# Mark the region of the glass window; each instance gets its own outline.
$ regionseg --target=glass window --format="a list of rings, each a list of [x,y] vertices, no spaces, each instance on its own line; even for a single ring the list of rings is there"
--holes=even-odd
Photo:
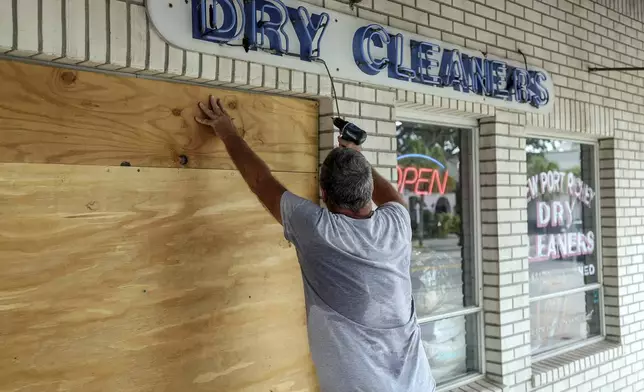
[[[526,144],[527,164],[527,191],[531,312],[531,338],[533,354],[539,354],[602,334],[600,314],[602,293],[600,285],[601,279],[598,258],[597,207],[595,163],[595,146],[561,140],[539,139],[528,139]]]
[[[411,271],[414,300],[422,331],[422,338],[434,376],[440,384],[466,374],[479,371],[479,323],[481,315],[477,299],[477,284],[475,262],[475,233],[479,232],[474,224],[474,183],[472,151],[472,130],[441,126],[403,122],[398,124],[397,131],[398,145],[398,190],[407,200],[411,218],[413,234],[412,238],[413,248]]]

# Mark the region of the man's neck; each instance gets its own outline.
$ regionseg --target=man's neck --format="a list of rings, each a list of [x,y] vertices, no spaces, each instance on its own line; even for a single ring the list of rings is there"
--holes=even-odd
[[[356,212],[348,209],[338,208],[332,210],[333,213],[341,214],[349,217],[355,219],[367,219],[371,217],[373,213],[372,205],[370,204]]]

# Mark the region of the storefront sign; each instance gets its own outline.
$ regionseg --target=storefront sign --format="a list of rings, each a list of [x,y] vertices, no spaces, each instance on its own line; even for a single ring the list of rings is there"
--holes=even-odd
[[[398,161],[408,158],[418,158],[432,162],[441,168],[442,172],[436,169],[423,167],[417,168],[412,166],[404,167],[397,166],[398,182],[398,192],[402,194],[405,188],[411,189],[417,195],[429,195],[437,193],[443,196],[446,192],[449,174],[444,165],[437,160],[426,155],[418,154],[406,154],[398,157]]]
[[[528,201],[535,201],[530,204],[536,208],[536,228],[560,228],[559,232],[555,234],[538,234],[532,237],[534,251],[530,256],[530,261],[541,261],[572,258],[573,257],[593,254],[595,247],[595,235],[591,230],[586,233],[571,231],[575,222],[575,210],[577,203],[581,203],[585,207],[590,207],[595,194],[591,187],[586,184],[572,173],[549,171],[528,178]],[[594,266],[587,266],[593,270],[581,270],[583,275],[594,274]]]
[[[274,66],[326,75],[325,66],[315,59],[320,58],[326,62],[333,77],[477,102],[527,111],[548,112],[552,107],[554,100],[554,89],[551,77],[545,70],[533,67],[527,70],[524,64],[502,59],[386,26],[376,24],[344,14],[292,0],[191,0],[175,2],[149,1],[147,7],[151,21],[164,39],[174,45],[185,49]]]
[[[402,168],[397,166],[398,176],[398,190],[401,194],[406,187],[406,186],[410,185],[416,195],[428,195],[433,194],[435,189],[439,195],[445,195],[449,173],[446,171],[442,173],[442,179],[440,178],[441,174],[435,169],[408,167]]]

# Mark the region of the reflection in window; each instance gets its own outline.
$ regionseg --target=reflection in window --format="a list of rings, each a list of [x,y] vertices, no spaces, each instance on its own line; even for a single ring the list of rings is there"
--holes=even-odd
[[[471,130],[423,124],[403,123],[397,128],[398,148],[398,190],[407,200],[411,218],[413,251],[411,265],[413,292],[417,313],[421,323],[423,342],[431,364],[434,377],[440,383],[479,369],[478,362],[477,322],[479,315],[477,307],[473,258],[472,189]],[[472,308],[471,314],[449,317],[454,312],[461,311]],[[433,321],[423,322],[429,316]]]
[[[601,334],[600,313],[600,280],[597,256],[596,212],[597,208],[594,146],[565,141],[542,139],[528,139],[526,144],[527,164],[527,184],[528,230],[530,244],[529,257],[531,312],[531,330],[533,354],[541,353]]]
[[[428,358],[433,377],[439,382],[453,379],[457,376],[465,374],[471,370],[477,370],[468,367],[467,357],[473,355],[478,351],[476,335],[477,327],[477,314],[472,314],[465,316],[458,316],[421,324],[421,335],[424,348]]]

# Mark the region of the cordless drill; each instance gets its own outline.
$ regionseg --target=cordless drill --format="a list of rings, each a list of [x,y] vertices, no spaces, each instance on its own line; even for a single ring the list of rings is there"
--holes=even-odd
[[[367,133],[356,125],[336,116],[333,120],[333,125],[340,130],[340,137],[344,140],[351,142],[357,145],[364,143],[367,137]]]

